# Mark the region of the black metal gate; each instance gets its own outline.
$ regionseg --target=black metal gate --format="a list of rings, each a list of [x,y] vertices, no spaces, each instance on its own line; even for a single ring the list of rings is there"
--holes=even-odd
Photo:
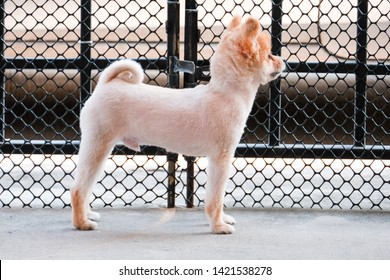
[[[254,206],[390,209],[390,157],[389,24],[390,4],[386,1],[299,0],[249,1],[115,1],[102,0],[58,1],[27,0],[23,1],[1,1],[0,16],[2,39],[0,46],[1,110],[0,206],[5,207],[21,206],[62,207],[69,206],[68,192],[76,163],[79,140],[78,117],[81,107],[93,89],[97,73],[114,60],[126,57],[138,60],[144,68],[150,84],[191,87],[207,82],[209,61],[225,27],[234,14],[258,16],[264,28],[272,34],[273,52],[287,59],[287,69],[282,78],[260,89],[241,142],[237,149],[233,173],[227,189],[227,206]],[[169,207],[182,203],[190,206],[202,204],[205,179],[205,160],[190,157],[183,160],[158,148],[145,147],[137,154],[123,147],[116,147],[95,193],[93,205],[135,205],[147,203],[167,203]],[[195,62],[197,69],[194,74],[176,74],[170,64],[172,56]],[[179,16],[184,10],[184,19]]]

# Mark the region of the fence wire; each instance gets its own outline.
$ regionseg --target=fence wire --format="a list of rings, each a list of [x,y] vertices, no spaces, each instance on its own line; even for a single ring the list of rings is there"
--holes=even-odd
[[[195,44],[198,69],[196,77],[197,83],[207,83],[209,61],[216,48],[224,29],[234,14],[258,16],[264,30],[272,34],[273,52],[284,57],[287,62],[287,69],[280,80],[260,88],[231,170],[231,178],[227,186],[225,205],[231,207],[280,207],[356,209],[390,209],[390,75],[390,33],[390,5],[388,1],[298,0],[251,1],[247,0],[207,1],[186,1],[181,2],[180,35],[188,23],[186,9],[197,12],[196,34],[191,34],[200,40]],[[0,207],[69,207],[69,192],[77,162],[77,153],[80,136],[78,121],[80,109],[94,87],[99,72],[116,59],[131,58],[138,60],[145,70],[147,83],[166,87],[168,74],[166,21],[170,17],[167,13],[167,1],[119,1],[97,0],[63,1],[28,0],[24,1],[2,1],[0,11],[0,69],[1,86],[0,137],[1,144],[0,167]],[[166,205],[168,193],[167,183],[169,170],[165,151],[147,146],[139,154],[118,146],[107,161],[104,173],[96,186],[92,203],[93,207],[116,206]],[[195,158],[194,178],[190,178],[187,161],[180,156],[176,165],[176,205],[185,205],[188,201],[187,187],[189,178],[194,184],[193,205],[203,205],[207,161],[203,158]],[[181,35],[180,53],[186,48]]]

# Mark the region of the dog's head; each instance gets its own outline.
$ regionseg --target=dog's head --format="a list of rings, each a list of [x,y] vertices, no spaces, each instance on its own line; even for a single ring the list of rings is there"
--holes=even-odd
[[[250,17],[243,22],[239,16],[235,16],[226,30],[223,35],[216,54],[218,56],[215,69],[211,69],[211,75],[214,76],[212,71],[232,71],[236,78],[249,78],[254,82],[261,84],[265,84],[275,79],[281,74],[285,67],[284,61],[281,57],[275,56],[271,53],[271,38],[269,34],[262,31],[259,21],[252,17]]]

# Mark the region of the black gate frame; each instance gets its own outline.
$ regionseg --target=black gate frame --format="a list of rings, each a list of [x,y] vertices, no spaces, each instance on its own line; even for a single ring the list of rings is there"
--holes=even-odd
[[[299,62],[287,62],[286,72],[307,72],[325,73],[354,74],[356,78],[355,94],[354,133],[354,144],[350,145],[337,144],[333,145],[315,144],[311,145],[299,144],[284,145],[280,139],[281,113],[281,91],[280,80],[271,83],[269,93],[269,103],[268,112],[269,118],[267,131],[269,131],[268,144],[239,144],[236,151],[236,157],[315,158],[367,159],[390,159],[390,147],[381,145],[366,145],[366,105],[365,93],[367,89],[367,75],[390,75],[390,65],[385,63],[369,64],[367,58],[368,0],[359,0],[357,10],[357,39],[356,43],[357,51],[355,61],[330,63],[326,62],[313,63]],[[104,68],[110,64],[112,60],[102,58],[96,59],[91,58],[91,6],[92,0],[81,0],[80,44],[81,54],[77,59],[35,59],[31,60],[20,58],[6,59],[4,55],[4,45],[0,43],[0,80],[4,81],[4,75],[5,69],[75,69],[80,71],[81,83],[80,107],[85,102],[91,91],[91,71]],[[208,69],[209,61],[197,61],[197,44],[199,40],[197,1],[193,0],[185,0],[185,17],[184,54],[185,60],[193,61],[198,67],[194,74],[184,74],[184,87],[195,87],[198,81],[204,81],[210,78],[202,73]],[[179,29],[180,0],[167,0],[167,19],[166,26],[168,50],[166,59],[146,60],[138,60],[144,68],[148,65],[148,69],[165,69],[168,73],[170,87],[175,88],[179,87],[179,75],[170,67],[169,58],[173,56],[179,57],[179,49],[180,39]],[[3,154],[19,153],[30,154],[76,154],[79,146],[79,141],[72,140],[58,141],[54,140],[50,141],[36,140],[29,141],[9,140],[5,139],[4,135],[0,135],[0,149]],[[282,29],[282,10],[283,0],[272,0],[272,22],[271,26],[273,53],[277,55],[281,55],[282,43],[281,39]],[[168,207],[175,207],[175,165],[178,155],[168,154]],[[186,157],[188,163],[187,172],[187,207],[193,207],[194,177],[194,157]],[[149,155],[165,155],[166,151],[153,147],[142,147],[142,151],[138,154]],[[0,33],[4,35],[4,5],[6,1],[2,0],[0,4]],[[120,148],[120,152],[131,155],[137,154],[132,150]],[[4,82],[0,94],[5,95]],[[0,131],[4,131],[3,123],[1,123]]]

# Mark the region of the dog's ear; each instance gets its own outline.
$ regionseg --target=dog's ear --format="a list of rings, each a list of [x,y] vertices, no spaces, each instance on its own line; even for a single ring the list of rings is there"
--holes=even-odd
[[[244,25],[244,31],[245,35],[244,36],[252,38],[257,37],[258,34],[261,29],[259,21],[252,17],[248,18]]]
[[[237,15],[235,15],[229,25],[227,29],[228,30],[230,31],[236,27],[241,23],[241,16]]]
[[[238,42],[238,44],[239,50],[242,55],[247,58],[252,58],[254,54],[257,54],[258,46],[257,42],[257,38],[261,29],[259,21],[252,17],[246,21],[242,27],[242,33]]]
[[[266,60],[271,51],[271,36],[269,33],[265,32],[260,32],[258,38],[257,37],[258,44],[260,48],[261,52],[261,58],[262,60]]]

